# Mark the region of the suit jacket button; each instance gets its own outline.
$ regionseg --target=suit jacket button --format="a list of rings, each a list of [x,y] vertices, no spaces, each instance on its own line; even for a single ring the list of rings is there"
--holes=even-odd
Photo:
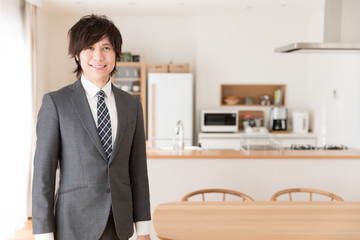
[[[110,193],[110,189],[109,188],[105,191],[108,193]]]

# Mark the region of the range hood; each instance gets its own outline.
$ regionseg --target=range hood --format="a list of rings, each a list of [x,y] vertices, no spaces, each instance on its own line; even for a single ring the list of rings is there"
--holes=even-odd
[[[324,13],[323,42],[297,42],[289,44],[276,48],[274,52],[281,53],[295,53],[299,52],[304,53],[308,52],[312,53],[317,52],[356,52],[360,53],[360,28],[358,27],[360,24],[360,0],[325,0]]]

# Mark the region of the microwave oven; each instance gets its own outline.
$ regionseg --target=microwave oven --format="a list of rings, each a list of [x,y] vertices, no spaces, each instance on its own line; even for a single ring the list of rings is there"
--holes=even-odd
[[[201,132],[238,132],[238,111],[226,110],[202,110],[201,115]]]

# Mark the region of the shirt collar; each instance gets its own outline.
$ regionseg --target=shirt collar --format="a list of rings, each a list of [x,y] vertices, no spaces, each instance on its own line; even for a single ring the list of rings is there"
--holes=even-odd
[[[89,80],[83,75],[81,77],[81,82],[84,88],[86,93],[92,98],[95,97],[98,92],[98,91],[103,90],[108,98],[109,97],[110,97],[112,93],[111,83],[110,79],[105,86],[101,89],[99,87]]]

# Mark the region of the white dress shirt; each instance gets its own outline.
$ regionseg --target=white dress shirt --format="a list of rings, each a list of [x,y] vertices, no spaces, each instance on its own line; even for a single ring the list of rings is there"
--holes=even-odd
[[[115,99],[114,94],[113,96],[111,81],[109,80],[107,84],[101,89],[96,85],[90,81],[86,79],[84,75],[82,75],[81,80],[81,82],[85,90],[86,95],[96,127],[98,127],[97,116],[97,93],[102,89],[105,93],[105,103],[109,111],[111,123],[112,131],[112,143],[114,144],[116,136],[118,123],[116,106]]]
[[[96,126],[98,126],[97,119],[97,98],[96,94],[102,89],[105,93],[105,103],[109,111],[112,130],[112,143],[116,142],[115,141],[117,130],[118,122],[116,106],[114,94],[113,94],[111,81],[109,80],[107,84],[101,89],[96,85],[87,79],[82,74],[81,78],[81,82],[85,90],[86,95],[91,111]],[[135,223],[135,227],[136,229],[137,235],[150,235],[150,227],[151,221],[140,221]],[[54,234],[52,233],[34,234],[35,240],[54,240]]]

